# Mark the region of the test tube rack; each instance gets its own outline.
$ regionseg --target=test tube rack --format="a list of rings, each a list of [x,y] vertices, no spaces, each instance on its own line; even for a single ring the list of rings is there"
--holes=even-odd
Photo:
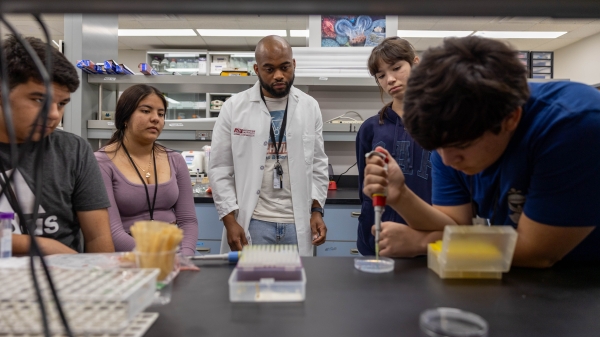
[[[137,336],[125,333],[129,327],[136,325],[149,327],[156,318],[141,312],[151,304],[154,298],[158,269],[71,270],[67,269],[50,269],[52,279],[71,329],[76,336]],[[43,328],[38,303],[29,269],[21,268],[17,269],[0,269],[0,278],[3,282],[3,290],[0,294],[0,337],[11,336],[43,336]],[[35,268],[46,310],[51,335],[64,335],[64,330],[46,279],[40,267]]]

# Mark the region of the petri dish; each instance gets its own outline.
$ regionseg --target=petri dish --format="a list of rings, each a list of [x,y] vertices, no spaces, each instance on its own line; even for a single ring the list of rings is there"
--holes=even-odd
[[[487,337],[488,331],[488,324],[481,316],[462,310],[453,308],[439,307],[441,308],[429,309],[420,314],[420,327],[424,336],[435,337]]]
[[[385,273],[390,272],[394,270],[394,260],[390,258],[380,256],[378,260],[375,256],[363,256],[365,257],[355,258],[354,263],[355,268],[359,270],[364,272],[375,273]]]

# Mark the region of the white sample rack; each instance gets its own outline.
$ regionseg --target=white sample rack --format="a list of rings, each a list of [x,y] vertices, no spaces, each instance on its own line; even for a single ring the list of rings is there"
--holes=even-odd
[[[71,270],[63,269],[50,269],[51,274],[66,317],[74,334],[84,336],[120,336],[134,321],[146,317],[140,313],[153,302],[158,269]],[[21,268],[19,269],[0,269],[0,278],[3,283],[3,289],[0,295],[0,336],[35,336],[44,332],[38,304],[29,269]],[[52,334],[57,335],[64,333],[63,327],[46,279],[41,269],[35,268],[45,305],[49,327]]]

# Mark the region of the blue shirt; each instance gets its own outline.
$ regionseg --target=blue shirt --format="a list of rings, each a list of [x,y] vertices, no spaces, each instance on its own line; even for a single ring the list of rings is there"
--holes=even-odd
[[[362,255],[375,255],[375,240],[370,228],[374,225],[374,209],[372,205],[372,200],[363,194],[364,171],[366,164],[365,154],[380,146],[388,150],[400,166],[405,177],[406,184],[409,188],[426,202],[431,203],[432,180],[431,173],[430,151],[425,150],[412,139],[405,129],[401,118],[391,108],[387,108],[382,126],[379,122],[379,115],[372,116],[363,123],[357,134],[356,143],[357,166],[359,173],[359,196],[361,203],[361,214],[359,218],[357,244],[357,248]],[[382,216],[382,221],[389,221],[405,223],[404,219],[390,207],[387,205]]]
[[[530,83],[531,96],[523,108],[522,118],[503,155],[492,165],[476,175],[469,176],[444,165],[438,153],[432,154],[434,187],[432,200],[434,205],[455,206],[470,203],[472,195],[479,216],[490,219],[492,224],[517,226],[520,215],[524,212],[528,218],[545,225],[566,227],[575,226],[600,226],[600,92],[584,84],[568,82]],[[565,256],[564,260],[600,260],[600,231],[597,227],[578,246]]]

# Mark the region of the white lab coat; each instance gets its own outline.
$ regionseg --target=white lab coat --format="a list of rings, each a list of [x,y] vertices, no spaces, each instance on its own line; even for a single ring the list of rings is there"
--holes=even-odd
[[[260,95],[260,85],[258,81],[252,88],[235,95],[225,102],[221,109],[213,131],[208,175],[210,180],[214,202],[220,219],[235,210],[236,220],[243,228],[250,244],[251,238],[248,232],[248,226],[257,203],[261,187],[268,143],[270,135],[271,116]],[[289,101],[286,134],[293,209],[300,256],[312,256],[312,238],[310,226],[310,209],[313,199],[324,207],[327,194],[328,182],[328,159],[325,154],[322,133],[322,117],[318,104],[315,99],[292,86]],[[224,227],[221,248],[221,254],[230,251]]]

